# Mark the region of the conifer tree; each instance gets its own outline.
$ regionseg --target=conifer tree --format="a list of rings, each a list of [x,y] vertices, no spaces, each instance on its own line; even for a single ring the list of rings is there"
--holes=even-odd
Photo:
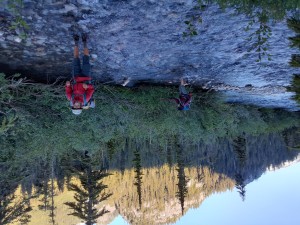
[[[287,20],[288,27],[296,33],[296,36],[292,37],[288,37],[291,42],[291,47],[298,47],[299,50],[300,48],[300,19],[295,17],[292,17],[288,19]],[[297,94],[294,97],[294,99],[298,102],[300,102],[300,84],[299,86],[300,80],[300,75],[298,74],[294,74],[292,84],[291,91],[293,91]],[[300,67],[300,54],[292,54],[289,63],[292,67]]]
[[[184,167],[184,163],[182,150],[182,146],[179,144],[177,144],[177,150],[176,148],[177,156],[177,166],[176,171],[178,172],[177,176],[178,180],[177,187],[178,185],[178,190],[176,193],[176,197],[178,198],[181,205],[182,216],[184,213],[184,203],[188,192],[187,185],[188,180],[185,175]]]
[[[50,222],[53,224],[51,225],[55,225],[57,224],[55,220],[55,211],[56,207],[55,206],[54,197],[56,193],[55,192],[54,180],[55,178],[54,166],[55,161],[53,156],[52,155],[51,165],[51,169],[50,186],[50,194],[49,192],[51,203],[50,201],[49,206],[50,214],[49,212]]]
[[[245,137],[241,136],[239,136],[234,139],[233,140],[233,148],[237,158],[239,162],[239,166],[242,168],[243,168],[247,160],[247,156],[246,141]]]
[[[238,173],[238,174],[235,175],[235,180],[236,182],[235,187],[237,188],[238,192],[239,193],[241,198],[242,198],[242,201],[245,201],[246,193],[246,188],[245,190],[246,185],[244,179],[242,175]]]
[[[291,47],[295,47],[300,48],[300,20],[295,17],[290,17],[292,18],[287,19],[287,23],[288,27],[296,33],[296,36],[290,37],[289,36],[289,40],[291,41]],[[300,67],[300,55],[298,54],[292,54],[290,62],[289,62],[292,67]]]
[[[102,216],[109,211],[103,207],[99,212],[95,206],[99,203],[109,198],[113,194],[109,193],[106,193],[105,190],[107,187],[101,180],[106,177],[110,175],[102,170],[93,170],[92,167],[91,158],[85,154],[81,161],[81,168],[73,168],[73,171],[78,175],[79,183],[81,184],[76,184],[71,182],[68,186],[68,190],[75,192],[74,196],[75,202],[69,202],[63,203],[73,209],[73,212],[69,214],[77,217],[84,221],[87,225],[91,225],[96,223],[97,218]]]
[[[135,181],[134,185],[137,187],[138,199],[139,203],[139,207],[141,210],[142,202],[142,176],[143,174],[141,170],[141,159],[139,151],[139,149],[137,148],[134,153],[135,158],[133,159],[135,170]]]
[[[294,31],[295,32],[299,34],[300,34],[300,20],[295,17],[290,17],[292,18],[287,19],[287,23],[288,27]]]
[[[13,162],[6,162],[5,163],[3,159],[0,165],[0,170],[6,172],[0,173],[0,224],[2,225],[11,224],[18,221],[21,225],[29,223],[30,219],[28,212],[32,210],[29,202],[29,198],[25,197],[18,198],[14,193],[17,187],[20,180],[20,172],[13,166]]]

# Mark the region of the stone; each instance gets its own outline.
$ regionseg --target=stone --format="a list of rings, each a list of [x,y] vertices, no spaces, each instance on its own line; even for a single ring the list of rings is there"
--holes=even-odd
[[[77,11],[77,7],[75,5],[71,4],[65,4],[64,7],[64,13],[67,13],[71,11]]]
[[[91,54],[91,58],[93,59],[97,59],[99,57],[95,54]]]
[[[16,36],[11,35],[7,35],[9,36],[6,36],[6,40],[13,41],[14,41],[15,37]]]
[[[26,46],[28,47],[32,45],[32,41],[31,40],[27,38],[25,43],[25,47]]]
[[[46,41],[42,39],[38,39],[40,40],[35,41],[36,44],[43,45],[45,42]]]
[[[95,79],[102,79],[101,74],[106,74],[108,80],[122,80],[123,73],[137,82],[151,79],[151,82],[175,81],[186,73],[197,86],[212,80],[211,87],[215,83],[223,83],[244,89],[246,85],[251,83],[254,87],[266,85],[287,85],[291,79],[292,74],[298,72],[293,68],[289,67],[288,62],[291,54],[295,54],[297,50],[289,48],[289,42],[288,37],[291,33],[285,22],[269,24],[275,35],[270,36],[271,47],[269,51],[274,61],[267,62],[258,71],[256,61],[258,55],[254,52],[247,53],[247,49],[251,49],[252,43],[246,41],[250,34],[243,30],[248,25],[249,19],[244,15],[233,15],[235,9],[230,9],[223,11],[216,5],[208,5],[204,12],[199,12],[202,16],[202,23],[194,23],[199,35],[183,37],[183,32],[189,32],[184,21],[191,19],[191,15],[198,13],[193,9],[197,1],[187,0],[168,0],[164,1],[146,0],[111,1],[105,0],[54,0],[37,1],[23,0],[26,2],[24,10],[26,21],[30,28],[26,31],[28,38],[23,42],[17,38],[14,31],[2,28],[0,30],[0,52],[7,51],[21,63],[23,58],[29,57],[32,61],[46,62],[33,72],[37,76],[44,73],[45,66],[50,60],[57,68],[47,69],[48,74],[52,77],[69,74],[70,63],[67,65],[61,62],[71,62],[73,49],[72,33],[88,32],[89,36],[88,45],[92,51],[91,57],[94,62],[93,70],[100,73],[94,73]],[[7,62],[7,58],[0,53],[0,63],[16,64],[16,62]],[[43,50],[35,51],[31,50],[43,47]],[[80,51],[82,55],[82,45],[80,41]],[[23,65],[17,65],[20,69]]]
[[[15,42],[20,43],[22,42],[22,39],[19,37],[15,37],[14,40]]]

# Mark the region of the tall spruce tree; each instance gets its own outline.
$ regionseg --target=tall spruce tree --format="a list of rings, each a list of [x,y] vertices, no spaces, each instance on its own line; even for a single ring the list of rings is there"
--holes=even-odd
[[[177,166],[176,171],[178,172],[177,176],[178,180],[177,187],[178,185],[178,190],[176,193],[176,197],[178,198],[181,205],[181,210],[183,216],[184,213],[184,207],[185,199],[188,193],[187,184],[188,180],[185,174],[184,167],[185,166],[183,158],[183,151],[182,146],[178,143],[176,143],[177,162]]]
[[[55,173],[54,169],[55,165],[55,158],[56,157],[52,156],[51,164],[50,165],[51,169],[50,182],[50,189],[49,193],[50,201],[49,206],[50,214],[49,212],[50,222],[53,224],[51,225],[55,225],[57,224],[55,218],[55,208],[56,210],[54,199],[55,194],[56,196],[55,189],[56,191],[54,183],[55,177]]]
[[[296,33],[296,35],[292,37],[289,37],[291,47],[295,47],[300,49],[300,19],[295,17],[290,17],[292,18],[287,19],[287,23],[288,27]],[[292,67],[300,67],[300,54],[292,54],[290,62],[289,62]]]
[[[235,176],[235,186],[238,191],[239,194],[242,199],[242,201],[245,201],[246,193],[246,188],[245,188],[246,186],[245,181],[243,177],[240,173],[237,173]]]
[[[141,159],[139,149],[139,147],[138,146],[134,152],[134,154],[135,158],[133,159],[135,170],[134,169],[135,175],[135,180],[134,184],[137,188],[138,197],[139,205],[139,209],[141,209],[142,205],[142,176],[143,174],[141,170]]]
[[[290,37],[289,38],[289,39],[291,42],[290,46],[300,48],[300,19],[299,19],[295,17],[290,17],[292,18],[287,19],[287,23],[288,27],[296,33],[296,36]],[[293,53],[292,58],[290,62],[290,65],[296,67],[300,67],[300,58],[299,54],[294,54]]]
[[[15,166],[13,161],[9,161],[3,157],[0,156],[0,171],[6,171],[1,173],[0,174],[0,224],[2,225],[11,224],[15,222],[19,222],[19,224],[25,224],[29,223],[30,219],[28,212],[31,211],[31,207],[29,203],[29,198],[25,197],[18,197],[14,194],[17,187],[21,179],[21,172],[19,171],[17,166]]]
[[[233,149],[236,154],[237,160],[238,158],[239,165],[242,169],[244,167],[247,160],[247,153],[246,142],[246,138],[243,136],[239,136],[233,139]]]
[[[79,185],[71,182],[68,186],[68,190],[75,192],[74,196],[75,202],[69,202],[63,203],[73,209],[73,212],[69,214],[77,217],[84,221],[87,225],[91,225],[96,223],[97,218],[102,216],[109,211],[103,207],[99,212],[96,208],[96,205],[101,202],[109,198],[113,194],[109,193],[105,193],[105,189],[108,188],[107,185],[103,184],[102,179],[110,175],[111,174],[105,173],[103,169],[99,170],[93,170],[92,165],[91,158],[86,155],[81,158],[81,166],[72,169],[77,174],[79,181]]]

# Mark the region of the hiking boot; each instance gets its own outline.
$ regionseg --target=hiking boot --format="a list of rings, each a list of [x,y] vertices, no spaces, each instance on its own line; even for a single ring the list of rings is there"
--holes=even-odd
[[[78,42],[79,40],[79,35],[78,34],[74,34],[73,37],[75,42]]]
[[[76,46],[78,47],[79,43],[79,35],[78,34],[74,34],[73,37],[75,45]]]
[[[87,42],[88,36],[86,33],[83,33],[82,36],[82,42]]]

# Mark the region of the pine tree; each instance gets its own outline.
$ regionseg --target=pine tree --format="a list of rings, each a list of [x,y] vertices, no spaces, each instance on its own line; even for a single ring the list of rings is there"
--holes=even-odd
[[[141,170],[141,159],[139,151],[139,149],[137,148],[134,153],[135,157],[133,160],[135,168],[135,180],[134,184],[137,188],[138,198],[139,203],[139,207],[141,210],[142,202],[142,176],[143,174]]]
[[[233,140],[233,148],[237,158],[239,162],[239,165],[242,169],[244,167],[247,160],[247,156],[246,141],[245,137],[241,136],[239,136],[234,139]]]
[[[291,18],[287,20],[288,27],[298,34],[297,35],[293,37],[289,37],[289,39],[291,42],[291,47],[298,47],[300,50],[300,19],[298,19],[294,17]],[[294,74],[293,79],[291,91],[293,91],[297,94],[294,97],[294,99],[298,102],[300,102],[300,94],[299,76],[300,78],[299,74]],[[293,67],[300,67],[300,54],[292,54],[289,64]]]
[[[294,17],[290,17],[292,18],[287,19],[287,23],[288,27],[294,31],[295,32],[299,34],[300,34],[300,20]]]
[[[50,214],[49,212],[50,222],[53,224],[51,225],[55,225],[57,224],[55,220],[55,209],[56,209],[54,201],[55,191],[54,181],[55,177],[54,168],[55,161],[53,156],[52,155],[51,165],[51,169],[50,186],[50,191],[49,195],[51,202],[50,201],[49,206]]]
[[[95,223],[98,218],[102,216],[109,211],[103,207],[99,212],[95,206],[99,203],[109,198],[113,194],[104,192],[108,185],[103,184],[101,180],[106,177],[110,175],[102,170],[92,170],[91,159],[89,156],[85,156],[81,161],[82,165],[81,169],[74,169],[74,171],[78,176],[80,184],[76,184],[71,182],[68,187],[68,190],[75,192],[74,196],[75,202],[69,202],[63,203],[70,207],[74,211],[69,214],[77,217],[83,220],[87,225],[91,225]]]
[[[289,62],[289,64],[293,67],[300,67],[300,54],[292,54],[291,59]],[[300,47],[300,42],[299,45]]]
[[[178,144],[177,145],[177,166],[176,171],[178,172],[177,176],[178,180],[177,187],[178,185],[178,190],[176,193],[176,197],[178,198],[181,205],[182,216],[184,213],[184,203],[188,192],[187,185],[188,180],[185,175],[184,166],[183,153],[182,146]]]
[[[246,188],[245,190],[246,185],[244,179],[242,175],[238,173],[238,174],[235,175],[235,180],[236,182],[235,187],[237,188],[238,192],[239,193],[241,198],[242,198],[242,201],[244,201],[246,196]]]
[[[2,162],[0,166],[0,170],[6,172],[0,173],[0,224],[2,225],[11,224],[18,221],[21,224],[26,224],[30,221],[30,217],[27,213],[32,210],[29,202],[29,198],[25,197],[17,198],[14,193],[17,187],[21,177],[19,171],[13,166],[13,162]]]
[[[27,224],[29,221],[30,217],[27,213],[32,210],[28,202],[29,200],[24,198],[18,201],[16,201],[16,197],[13,193],[9,195],[0,197],[0,224],[3,225],[7,224],[11,224],[14,222],[18,221],[22,224]]]
[[[50,181],[50,168],[49,161],[50,161],[48,153],[47,153],[43,156],[45,157],[41,157],[36,164],[37,164],[38,168],[36,172],[36,187],[38,195],[42,196],[41,197],[40,202],[41,204],[38,205],[38,209],[46,211],[49,210],[50,204],[49,200],[50,190],[49,179]]]

